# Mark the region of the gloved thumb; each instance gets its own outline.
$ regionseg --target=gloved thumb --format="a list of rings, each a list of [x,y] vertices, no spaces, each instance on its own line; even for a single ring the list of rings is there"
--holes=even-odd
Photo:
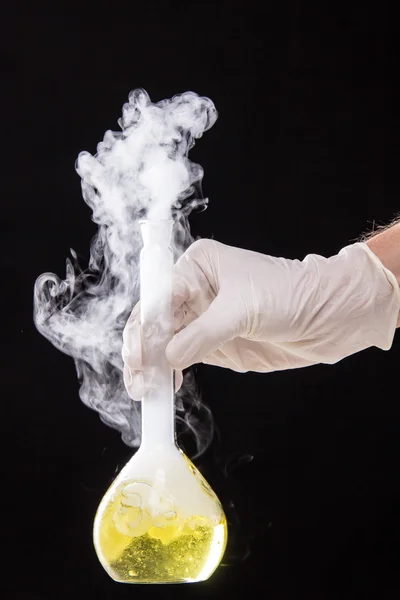
[[[208,309],[181,331],[174,336],[166,348],[166,355],[167,359],[173,368],[180,370],[187,368],[193,364],[201,362],[208,355],[218,349],[221,345],[234,338],[237,334],[233,316],[227,309],[226,304],[221,300],[221,296],[218,295],[209,306]]]

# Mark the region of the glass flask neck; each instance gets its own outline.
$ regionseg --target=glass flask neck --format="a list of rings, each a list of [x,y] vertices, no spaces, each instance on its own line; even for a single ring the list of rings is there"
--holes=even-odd
[[[148,447],[175,445],[175,420],[173,371],[165,358],[165,350],[173,335],[173,318],[171,305],[173,254],[170,246],[173,224],[172,220],[156,221],[146,220],[140,222],[143,244],[140,259],[140,294],[142,345],[142,354],[144,389],[141,406],[142,414],[142,435],[141,448]]]
[[[173,220],[142,220],[139,222],[144,248],[155,244],[169,250],[170,246],[173,226]]]

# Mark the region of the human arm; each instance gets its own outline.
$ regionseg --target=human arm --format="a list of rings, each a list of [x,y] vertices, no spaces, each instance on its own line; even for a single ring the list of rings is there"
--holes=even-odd
[[[380,228],[377,232],[370,234],[364,238],[365,243],[380,260],[385,267],[392,272],[396,279],[398,284],[400,285],[400,222],[397,218],[392,224],[387,227]],[[400,327],[400,314],[397,323],[397,327]]]
[[[399,285],[400,285],[400,219],[396,219],[388,226],[379,228],[379,229],[363,236],[362,241],[366,243],[371,250],[378,256],[384,266],[392,272],[395,276]]]
[[[306,256],[303,261],[279,258],[228,246],[212,240],[198,240],[177,261],[174,270],[174,291],[175,335],[167,348],[167,358],[177,372],[179,387],[182,370],[198,362],[224,367],[241,372],[250,371],[265,372],[302,367],[320,363],[332,364],[350,355],[372,346],[387,350],[391,347],[400,309],[400,294],[398,282],[393,274],[366,243],[356,243],[345,247],[337,255],[327,258],[313,254]],[[136,305],[124,331],[125,382],[131,397],[141,397],[141,357],[139,311]]]

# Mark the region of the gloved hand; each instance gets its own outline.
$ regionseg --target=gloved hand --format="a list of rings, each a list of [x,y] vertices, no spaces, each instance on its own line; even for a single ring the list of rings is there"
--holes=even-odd
[[[303,367],[319,363],[333,364],[350,355],[372,346],[388,351],[392,344],[400,308],[400,290],[395,277],[365,243],[356,243],[345,247],[337,255],[327,258],[313,254],[307,256],[301,261],[274,257],[225,245],[216,241],[204,239],[193,243],[174,265],[173,294],[173,308],[175,316],[175,335],[166,349],[167,360],[176,371],[176,389],[182,384],[182,370],[198,362],[229,368],[238,372],[266,372]],[[142,393],[139,305],[136,305],[126,325],[123,336],[124,382],[131,398],[141,399]]]

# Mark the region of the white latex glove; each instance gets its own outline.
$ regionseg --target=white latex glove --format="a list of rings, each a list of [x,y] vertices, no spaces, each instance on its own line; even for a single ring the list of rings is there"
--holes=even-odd
[[[333,364],[350,355],[372,346],[387,350],[391,347],[399,315],[400,303],[399,286],[393,273],[387,269],[365,243],[356,243],[345,247],[335,256],[328,258],[313,254],[309,255],[302,261],[274,257],[225,245],[215,241],[204,239],[193,243],[174,265],[173,302],[176,333],[166,349],[167,360],[176,371],[176,389],[182,384],[182,370],[198,362],[229,368],[238,372],[266,372],[303,367],[319,363]],[[129,396],[140,400],[142,393],[139,305],[135,306],[124,330],[124,380]]]

